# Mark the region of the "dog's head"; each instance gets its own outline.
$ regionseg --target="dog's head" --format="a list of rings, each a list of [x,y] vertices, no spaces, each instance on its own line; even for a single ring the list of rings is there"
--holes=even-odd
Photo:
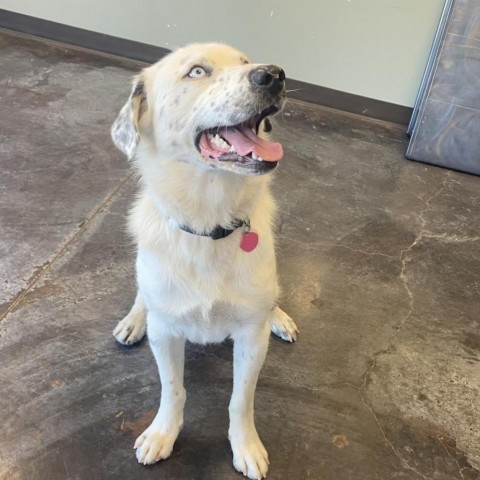
[[[112,138],[117,147],[131,159],[144,142],[146,148],[153,149],[159,157],[190,162],[194,164],[226,170],[245,175],[259,175],[273,170],[283,155],[282,145],[266,140],[265,135],[271,128],[268,117],[282,110],[285,100],[285,75],[282,69],[273,65],[251,64],[241,52],[223,44],[193,44],[171,53],[155,64],[143,70],[135,79],[131,94],[112,127]]]

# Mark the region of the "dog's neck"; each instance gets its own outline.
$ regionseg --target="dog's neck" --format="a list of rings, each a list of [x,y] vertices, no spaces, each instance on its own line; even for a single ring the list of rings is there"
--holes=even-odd
[[[223,171],[200,167],[184,162],[163,162],[162,168],[150,168],[141,165],[143,175],[145,191],[154,203],[160,215],[172,226],[188,225],[191,229],[201,232],[210,231],[219,225],[226,227],[235,219],[249,219],[254,217],[258,203],[257,199],[262,195],[269,195],[269,176],[243,176]]]

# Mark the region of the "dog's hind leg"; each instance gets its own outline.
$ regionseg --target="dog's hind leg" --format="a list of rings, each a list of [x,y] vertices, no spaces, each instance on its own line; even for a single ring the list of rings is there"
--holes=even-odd
[[[277,306],[273,308],[270,317],[270,324],[271,332],[282,339],[289,342],[293,342],[297,339],[297,335],[299,331],[293,319]]]
[[[117,325],[113,332],[114,336],[119,343],[126,345],[131,345],[141,340],[145,334],[146,328],[146,311],[143,300],[139,291],[137,293],[134,304],[129,312]]]

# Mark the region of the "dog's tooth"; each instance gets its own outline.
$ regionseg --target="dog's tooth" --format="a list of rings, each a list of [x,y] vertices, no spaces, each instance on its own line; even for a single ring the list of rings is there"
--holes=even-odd
[[[236,153],[236,149],[234,145],[232,144],[230,147],[229,152],[231,152]]]
[[[230,145],[220,136],[217,133],[212,139],[212,143],[216,146],[223,149],[229,149]]]
[[[258,157],[256,153],[252,151],[251,155],[254,160],[258,160]]]
[[[220,146],[225,149],[228,149],[230,146],[223,138],[219,137],[219,146]]]
[[[257,158],[258,161],[263,161],[263,158],[259,156]]]

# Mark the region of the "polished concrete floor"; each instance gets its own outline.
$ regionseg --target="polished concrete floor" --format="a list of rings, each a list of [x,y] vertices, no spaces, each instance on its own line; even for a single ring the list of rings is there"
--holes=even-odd
[[[269,479],[360,480],[391,479],[468,480],[480,478],[480,178],[404,160],[407,141],[402,127],[368,120],[292,101],[276,123],[276,135],[284,144],[286,155],[276,175],[274,191],[279,204],[278,261],[284,292],[282,307],[296,319],[302,334],[293,346],[273,338],[256,394],[256,423],[271,457]],[[127,311],[134,297],[134,249],[125,232],[125,216],[138,185],[126,161],[110,142],[108,129],[129,90],[129,79],[138,64],[0,31],[1,158],[0,199],[1,224],[0,373],[0,480],[106,480],[111,479],[234,480],[242,477],[233,470],[226,434],[232,365],[231,344],[187,347],[185,382],[188,394],[185,426],[169,460],[148,468],[135,463],[133,442],[155,413],[159,397],[159,382],[147,339],[132,349],[117,345],[110,331]]]

